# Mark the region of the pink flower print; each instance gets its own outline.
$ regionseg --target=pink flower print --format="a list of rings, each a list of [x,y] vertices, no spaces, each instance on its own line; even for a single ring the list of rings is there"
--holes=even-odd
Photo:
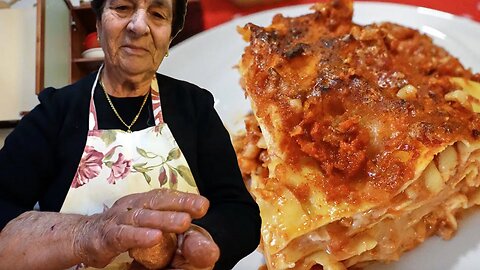
[[[169,185],[170,189],[175,190],[177,189],[178,180],[177,177],[177,173],[174,169],[169,166],[170,170],[169,181]]]
[[[162,186],[166,184],[168,180],[167,177],[166,171],[164,166],[161,166],[159,172],[158,181],[159,179],[160,186]]]
[[[92,179],[98,176],[102,168],[102,162],[104,155],[90,146],[86,146],[84,155],[83,155],[73,181],[72,180],[71,188],[77,188],[87,183]]]
[[[130,169],[132,165],[132,161],[130,160],[126,160],[124,154],[120,153],[119,152],[118,159],[114,164],[113,162],[111,169],[111,173],[107,180],[109,184],[115,184],[117,180],[122,179],[123,179],[130,173]]]

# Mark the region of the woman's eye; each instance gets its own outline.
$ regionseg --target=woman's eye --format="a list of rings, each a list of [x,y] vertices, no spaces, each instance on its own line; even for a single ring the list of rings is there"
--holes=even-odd
[[[114,7],[114,10],[122,12],[123,11],[128,11],[129,9],[129,7],[127,6],[116,6],[118,7]]]
[[[164,19],[165,17],[162,13],[156,12],[154,12],[152,13],[154,17],[160,19]]]

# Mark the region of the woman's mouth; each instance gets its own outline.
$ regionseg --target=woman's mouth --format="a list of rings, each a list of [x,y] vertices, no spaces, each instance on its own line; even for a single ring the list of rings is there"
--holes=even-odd
[[[126,53],[134,55],[144,55],[148,53],[149,51],[143,47],[136,46],[132,45],[126,45],[121,47]]]

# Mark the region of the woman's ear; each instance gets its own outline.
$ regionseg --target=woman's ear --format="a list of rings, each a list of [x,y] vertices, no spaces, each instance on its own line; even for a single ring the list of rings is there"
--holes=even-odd
[[[101,28],[101,19],[99,20],[97,20],[96,23],[97,39],[99,42],[100,43],[102,37],[101,36],[102,29]]]
[[[96,29],[98,33],[101,29],[101,19],[97,19],[96,22]]]

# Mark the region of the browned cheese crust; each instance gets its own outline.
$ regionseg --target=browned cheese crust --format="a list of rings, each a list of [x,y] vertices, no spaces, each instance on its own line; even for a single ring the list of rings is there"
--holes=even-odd
[[[256,107],[256,116],[264,121],[264,126],[274,128],[274,120],[266,109],[272,103],[279,108],[281,127],[275,126],[276,133],[280,129],[282,141],[277,143],[293,165],[308,162],[315,163],[326,177],[305,187],[296,187],[292,190],[300,201],[308,197],[312,188],[324,190],[328,200],[353,203],[361,201],[383,201],[397,190],[416,173],[413,165],[419,156],[419,149],[434,147],[461,139],[474,140],[480,135],[480,122],[476,113],[444,98],[445,94],[459,88],[450,82],[449,77],[461,77],[479,82],[480,76],[463,67],[458,60],[443,49],[433,44],[431,39],[415,30],[391,23],[382,23],[363,26],[352,23],[352,1],[336,0],[325,4],[321,3],[314,5],[314,13],[292,18],[276,15],[271,26],[263,28],[249,23],[240,32],[250,44],[245,50],[240,65],[243,86]]]

